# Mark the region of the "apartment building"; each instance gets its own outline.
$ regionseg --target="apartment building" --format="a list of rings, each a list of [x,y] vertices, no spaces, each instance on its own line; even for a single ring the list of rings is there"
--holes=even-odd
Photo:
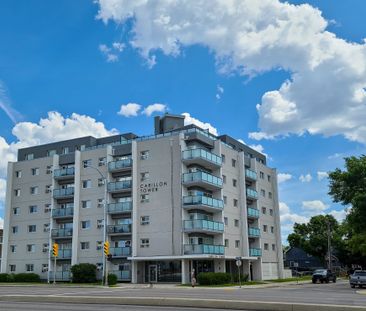
[[[46,279],[55,274],[58,281],[70,280],[70,266],[79,263],[94,263],[101,272],[103,264],[103,249],[104,233],[111,246],[110,251],[112,258],[107,263],[108,271],[117,275],[119,281],[138,283],[151,282],[189,282],[193,268],[196,274],[205,271],[237,273],[236,259],[240,258],[242,262],[241,271],[254,280],[270,279],[282,277],[283,269],[276,170],[267,166],[265,156],[227,135],[217,137],[194,125],[184,126],[184,116],[168,114],[155,118],[155,135],[142,137],[129,133],[103,138],[85,137],[22,149],[18,150],[18,162],[8,164],[8,172],[4,229],[3,257],[0,271],[9,273],[34,272]],[[56,241],[59,245],[59,254],[55,265],[50,247]]]

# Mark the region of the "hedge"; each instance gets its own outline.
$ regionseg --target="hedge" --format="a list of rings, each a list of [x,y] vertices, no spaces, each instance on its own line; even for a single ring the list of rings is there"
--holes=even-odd
[[[88,263],[82,263],[80,264],[74,265],[71,267],[72,277],[72,282],[75,283],[93,283],[97,281],[96,276],[96,265]]]
[[[20,273],[18,274],[13,274],[9,275],[9,281],[12,282],[41,282],[40,277],[38,274],[32,273]]]
[[[0,276],[0,282],[8,282],[10,281],[10,277],[9,274],[5,273],[1,273]]]
[[[114,274],[110,273],[109,275],[108,273],[108,283],[109,285],[113,285],[117,284],[117,276]]]
[[[201,285],[214,285],[227,284],[231,282],[231,275],[228,273],[222,273],[206,272],[202,272],[198,274],[197,279],[198,283]]]

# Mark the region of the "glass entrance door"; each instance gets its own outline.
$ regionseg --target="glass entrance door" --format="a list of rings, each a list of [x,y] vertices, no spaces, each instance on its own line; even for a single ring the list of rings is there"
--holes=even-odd
[[[148,273],[149,279],[149,283],[157,283],[157,265],[149,265]]]

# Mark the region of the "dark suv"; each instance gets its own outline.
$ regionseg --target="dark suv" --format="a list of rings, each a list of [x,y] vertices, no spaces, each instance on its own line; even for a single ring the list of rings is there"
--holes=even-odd
[[[317,269],[319,270],[315,270],[312,276],[312,283],[316,283],[318,280],[322,283],[327,282],[325,283],[329,283],[329,281],[336,282],[336,275],[331,270],[323,269]]]

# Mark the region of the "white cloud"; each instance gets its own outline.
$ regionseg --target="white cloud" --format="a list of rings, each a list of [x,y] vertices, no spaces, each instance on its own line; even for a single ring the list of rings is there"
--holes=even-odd
[[[328,159],[336,159],[342,157],[342,154],[340,153],[335,153],[333,154],[329,156],[328,155]]]
[[[237,139],[240,143],[245,144],[244,140],[240,139]]]
[[[216,96],[215,96],[217,100],[220,100],[224,92],[224,88],[222,86],[218,85],[217,84]]]
[[[167,110],[167,106],[163,104],[157,103],[149,105],[143,110],[143,112],[142,113],[148,116],[150,116],[155,112],[165,112]]]
[[[328,213],[329,214],[333,215],[335,219],[339,222],[341,222],[346,218],[347,214],[346,210],[342,210],[338,211],[337,210],[333,210]]]
[[[3,218],[0,217],[0,229],[3,229],[4,222]]]
[[[6,188],[6,180],[2,178],[0,178],[0,208],[1,206],[5,200]]]
[[[206,123],[199,120],[193,117],[188,113],[182,113],[183,116],[185,116],[184,123],[186,125],[194,124],[195,125],[204,129],[206,129],[212,134],[217,136],[218,134],[218,130],[209,123]]]
[[[312,177],[309,173],[305,175],[301,175],[299,178],[300,181],[303,182],[310,182],[312,179]]]
[[[278,183],[282,183],[287,181],[291,179],[292,179],[292,175],[287,173],[279,173],[277,176]]]
[[[311,201],[304,201],[302,202],[302,206],[303,210],[305,210],[310,213],[319,213],[324,211],[329,208],[329,206],[319,200],[315,200]]]
[[[250,132],[248,135],[249,138],[256,140],[269,139],[267,140],[274,139],[274,136],[272,136],[262,132]]]
[[[3,82],[1,80],[0,82],[0,107],[11,120],[14,124],[18,121],[17,120],[21,118],[21,114],[17,111],[11,107],[10,101],[8,96],[7,93],[6,88]]]
[[[117,114],[127,117],[134,117],[138,115],[140,108],[141,110],[141,105],[140,105],[136,103],[129,103],[125,105],[121,105],[120,111]]]
[[[319,181],[324,180],[322,179],[328,178],[328,174],[327,172],[319,171],[317,173],[317,177]]]
[[[327,30],[328,22],[323,18],[321,12],[308,4],[295,5],[277,0],[239,0],[225,1],[215,0],[177,1],[151,1],[143,0],[137,1],[99,0],[100,9],[97,17],[106,23],[111,20],[119,24],[133,18],[131,46],[137,50],[148,62],[156,63],[154,52],[159,50],[166,55],[179,56],[183,47],[194,45],[203,45],[214,53],[220,72],[253,76],[260,73],[280,68],[290,72],[290,78],[278,89],[264,93],[258,107],[260,132],[250,134],[252,138],[272,138],[276,136],[285,136],[292,133],[300,135],[306,132],[328,136],[340,134],[350,140],[366,143],[366,127],[364,121],[366,117],[366,43],[347,42]]]
[[[261,153],[265,155],[264,151],[264,147],[262,145],[258,144],[256,145],[250,145],[249,147],[259,152],[260,153]]]
[[[123,51],[125,47],[125,44],[120,42],[113,42],[111,46],[112,47],[109,47],[105,44],[100,44],[99,47],[100,52],[105,56],[107,62],[116,62],[119,60],[119,56]]]
[[[279,202],[281,229],[282,239],[283,243],[286,243],[287,237],[287,235],[293,231],[293,227],[294,223],[307,223],[309,220],[309,218],[295,213],[292,213],[289,206],[285,203],[283,202]]]

